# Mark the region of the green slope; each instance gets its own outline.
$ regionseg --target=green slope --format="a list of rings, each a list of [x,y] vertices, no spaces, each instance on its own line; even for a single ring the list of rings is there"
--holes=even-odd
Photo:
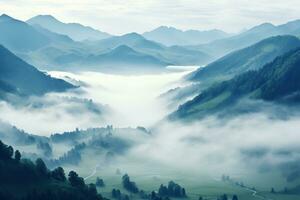
[[[209,114],[223,111],[233,106],[244,97],[248,97],[251,99],[258,99],[268,101],[284,103],[288,105],[292,103],[300,103],[300,81],[299,77],[300,73],[300,49],[292,51],[278,57],[272,62],[267,64],[261,69],[254,71],[250,71],[237,76],[232,79],[215,85],[207,89],[192,100],[180,106],[177,111],[170,115],[171,120],[179,118],[188,120],[200,118]]]
[[[296,48],[300,47],[300,40],[293,36],[278,36],[274,37],[271,37],[261,41],[253,45],[243,49],[234,52],[227,55],[208,65],[204,68],[202,68],[192,73],[188,76],[189,80],[198,81],[206,81],[223,80],[227,80],[238,74],[251,70],[256,70],[260,68],[267,63],[272,61],[276,57]]]

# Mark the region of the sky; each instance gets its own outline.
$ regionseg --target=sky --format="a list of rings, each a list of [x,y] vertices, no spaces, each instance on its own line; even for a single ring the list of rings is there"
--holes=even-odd
[[[208,0],[61,0],[57,1],[51,0],[0,0],[0,13],[5,13],[13,17],[24,20],[39,14],[49,14],[54,16],[64,22],[78,22],[112,34],[122,34],[130,32],[136,32],[140,33],[151,30],[161,25],[174,27],[185,30],[190,29],[206,30],[211,29],[220,29],[232,33],[238,32],[264,22],[270,22],[274,24],[279,24],[300,18],[300,0]]]

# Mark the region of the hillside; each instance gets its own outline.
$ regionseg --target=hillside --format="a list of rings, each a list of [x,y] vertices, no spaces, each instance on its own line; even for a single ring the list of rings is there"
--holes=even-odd
[[[22,156],[18,150],[14,151],[13,147],[5,144],[0,140],[0,199],[10,200],[25,199],[32,200],[37,199],[52,200],[61,199],[72,200],[81,199],[100,200],[104,199],[99,193],[98,195],[95,185],[86,185],[84,181],[76,172],[72,171],[68,174],[68,179],[65,175],[64,169],[60,167],[50,171],[45,164],[42,159],[37,159],[34,164],[30,159],[22,159]]]
[[[273,102],[281,102],[288,105],[291,104],[299,103],[300,81],[299,77],[300,71],[300,49],[297,49],[277,58],[272,62],[267,64],[259,70],[255,71],[250,71],[235,77],[228,81],[223,82],[211,87],[204,91],[192,100],[180,106],[177,111],[173,113],[170,117],[172,119],[180,118],[186,120],[190,120],[200,118],[208,114],[219,112],[226,110],[237,104],[243,98],[258,99]]]
[[[201,68],[196,71],[191,73],[188,77],[189,80],[196,81],[200,81],[227,80],[238,74],[251,70],[256,70],[261,68],[262,66],[271,61],[278,56],[283,54],[300,46],[300,40],[293,36],[274,36],[261,41],[253,45],[243,49],[236,51],[225,56],[217,60],[203,68]]]
[[[110,37],[109,33],[102,32],[93,28],[76,23],[64,23],[58,20],[52,16],[50,15],[38,15],[26,21],[28,23],[32,25],[38,25],[53,32],[65,35],[67,35],[71,38],[76,41],[91,40],[99,40],[104,39]]]
[[[6,85],[10,86],[9,88],[14,88],[19,94],[30,95],[40,95],[48,92],[52,92],[56,91],[57,92],[64,91],[68,89],[74,88],[74,86],[62,80],[53,78],[39,71],[34,67],[28,64],[19,58],[9,51],[4,47],[0,45],[0,78],[1,82],[0,83],[2,86]]]

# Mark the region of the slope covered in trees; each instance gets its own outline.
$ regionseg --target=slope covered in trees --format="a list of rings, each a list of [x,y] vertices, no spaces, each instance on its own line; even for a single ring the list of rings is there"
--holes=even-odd
[[[299,103],[300,98],[299,94],[300,90],[300,81],[299,77],[300,71],[300,49],[297,49],[277,58],[272,62],[265,65],[262,69],[255,71],[250,71],[237,76],[230,80],[215,85],[207,89],[190,101],[180,106],[177,111],[170,116],[171,119],[181,118],[182,119],[193,119],[201,117],[209,113],[215,112],[219,112],[234,105],[235,104],[244,97],[248,97],[251,99],[258,99],[275,102],[283,102],[287,104],[295,103]]]
[[[13,147],[7,145],[0,141],[0,199],[15,200],[21,199],[32,200],[40,199],[47,200],[65,199],[66,200],[79,200],[83,199],[94,200],[100,200],[105,199],[98,193],[94,184],[86,185],[84,181],[76,172],[72,171],[68,174],[68,179],[66,176],[63,168],[59,167],[51,171],[48,169],[42,159],[37,159],[34,164],[31,160],[25,159],[21,159],[21,155],[18,150],[14,151]]]
[[[255,70],[259,69],[267,63],[272,61],[275,58],[289,51],[300,47],[300,40],[296,37],[286,35],[288,36],[277,36],[268,38],[246,48],[236,51],[225,56],[210,64],[203,68],[201,68],[194,72],[189,75],[188,79],[195,81],[202,81],[223,80],[227,80],[238,74],[251,70]]]

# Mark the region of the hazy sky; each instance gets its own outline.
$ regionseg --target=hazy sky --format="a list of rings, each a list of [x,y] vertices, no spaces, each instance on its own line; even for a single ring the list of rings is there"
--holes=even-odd
[[[236,32],[263,22],[269,22],[277,24],[300,18],[300,0],[193,0],[58,0],[0,0],[0,12],[5,13],[19,19],[25,20],[37,14],[50,14],[65,22],[79,22],[113,34],[119,34],[129,32],[142,32],[150,30],[161,25],[173,26],[182,29],[211,29],[215,28],[222,29],[229,32]]]

